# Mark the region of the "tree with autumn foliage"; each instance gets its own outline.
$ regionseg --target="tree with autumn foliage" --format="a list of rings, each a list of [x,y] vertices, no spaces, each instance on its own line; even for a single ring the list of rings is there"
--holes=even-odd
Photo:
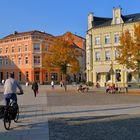
[[[74,74],[75,73],[79,72],[80,68],[80,63],[79,65],[78,57],[80,57],[82,55],[80,51],[76,48],[74,43],[73,42],[72,34],[69,32],[68,32],[65,37],[56,37],[49,48],[48,47],[48,52],[46,54],[44,61],[44,66],[51,69],[52,68],[59,68],[61,71],[65,76],[66,78],[67,73],[68,69],[67,71],[68,66],[70,66],[70,70],[69,72]]]
[[[118,54],[117,61],[121,64],[125,65],[127,67],[125,68],[131,69],[135,71],[140,72],[140,22],[139,24],[134,26],[134,36],[131,35],[129,31],[130,30],[125,30],[127,31],[123,32],[120,38],[120,45],[116,47]]]

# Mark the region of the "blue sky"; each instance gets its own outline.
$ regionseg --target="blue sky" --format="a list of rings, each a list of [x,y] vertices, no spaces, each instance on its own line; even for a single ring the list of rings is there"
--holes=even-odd
[[[15,31],[24,32],[24,31],[37,30],[44,31],[53,35],[61,35],[65,33],[67,31],[72,31],[70,32],[75,33],[78,35],[85,37],[85,36],[87,29],[87,17],[89,12],[94,12],[94,15],[97,16],[108,17],[112,17],[112,9],[113,7],[117,7],[120,5],[122,8],[122,14],[125,15],[135,13],[140,13],[140,0],[0,0],[0,38],[1,38]]]

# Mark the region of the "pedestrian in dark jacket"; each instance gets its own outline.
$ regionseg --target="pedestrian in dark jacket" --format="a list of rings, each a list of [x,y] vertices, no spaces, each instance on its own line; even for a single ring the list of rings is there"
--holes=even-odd
[[[32,87],[33,92],[34,90],[34,95],[36,98],[36,94],[38,93],[38,86],[37,82],[33,82]]]

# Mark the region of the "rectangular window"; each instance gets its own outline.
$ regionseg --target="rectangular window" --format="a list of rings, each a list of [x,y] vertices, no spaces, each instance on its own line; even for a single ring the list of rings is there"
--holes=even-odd
[[[50,45],[46,44],[45,49],[45,51],[48,51],[48,46]]]
[[[29,79],[29,73],[30,72],[26,71],[25,76],[25,80],[28,81]]]
[[[22,74],[23,73],[19,72],[19,81],[22,81]]]
[[[115,20],[115,24],[120,24],[120,18],[116,17]]]
[[[57,81],[58,79],[58,74],[56,73],[51,73],[51,80]]]
[[[5,59],[5,64],[8,65],[9,64],[9,60],[7,59]]]
[[[28,44],[26,42],[25,47],[25,51],[28,51]]]
[[[47,72],[45,76],[46,78],[46,82],[48,82],[48,74]]]
[[[3,64],[3,60],[1,58],[0,60],[0,66],[4,65]]]
[[[107,61],[111,59],[110,55],[110,51],[105,51],[105,60]]]
[[[5,53],[8,53],[8,48],[6,48],[5,51]]]
[[[40,64],[40,56],[34,56],[34,64]]]
[[[114,37],[114,43],[119,43],[119,34],[115,34]]]
[[[118,56],[119,58],[119,53],[116,49],[115,51],[115,60]]]
[[[12,53],[14,53],[14,47],[12,47]]]
[[[22,60],[20,56],[18,59],[18,64],[21,65],[22,64]]]
[[[15,64],[14,60],[15,62],[14,58],[12,58],[11,65],[14,65]]]
[[[105,44],[110,44],[110,35],[105,35]]]
[[[21,45],[19,43],[18,48],[18,52],[21,52]]]
[[[95,45],[100,45],[100,37],[95,37]]]
[[[2,53],[2,48],[0,48],[0,53]]]
[[[34,43],[33,45],[34,51],[40,51],[40,43]]]
[[[28,64],[28,56],[26,56],[25,59],[25,64]]]
[[[96,61],[100,61],[100,52],[95,52],[95,59]]]

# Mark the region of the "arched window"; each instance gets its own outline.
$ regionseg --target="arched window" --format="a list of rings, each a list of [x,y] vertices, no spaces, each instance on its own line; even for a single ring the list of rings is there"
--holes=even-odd
[[[101,73],[97,73],[96,76],[96,81],[100,81],[101,79]]]
[[[110,80],[111,80],[111,75],[108,71],[108,73],[106,73],[106,82]]]
[[[121,80],[121,70],[120,69],[116,69],[115,75],[116,77],[116,82],[120,82]]]
[[[130,72],[128,73],[127,74],[127,82],[131,82],[132,80],[132,73]]]

